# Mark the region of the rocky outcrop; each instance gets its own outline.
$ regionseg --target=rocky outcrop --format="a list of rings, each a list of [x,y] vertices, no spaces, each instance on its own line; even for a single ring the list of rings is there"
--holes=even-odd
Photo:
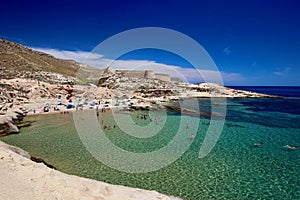
[[[186,115],[196,117],[201,117],[199,116],[206,117],[214,117],[214,119],[219,118],[217,117],[222,117],[222,115],[218,113],[214,112],[209,112],[205,111],[195,110],[183,108],[178,107],[174,106],[170,106],[166,105],[164,107],[169,111],[170,111],[182,114],[182,115]]]
[[[154,200],[179,200],[179,198],[174,197],[161,194],[155,191],[149,191],[141,189],[127,187],[119,185],[114,185],[94,180],[66,174],[50,168],[44,165],[44,163],[37,163],[30,160],[30,155],[25,151],[19,148],[8,145],[0,141],[0,182],[1,188],[0,199],[30,199],[34,200],[45,199],[65,199],[67,200],[76,199],[95,200],[93,199],[110,200],[128,199],[135,200],[149,199]]]
[[[31,124],[31,122],[27,121],[22,121],[24,115],[23,114],[19,112],[15,112],[9,111],[4,115],[0,115],[0,136],[5,136],[7,135],[19,133],[19,128],[32,125]]]
[[[198,95],[200,96],[204,94],[202,93],[210,94],[210,96],[215,97],[221,97],[240,98],[279,98],[279,96],[270,95],[258,93],[250,91],[238,90],[232,89],[219,84],[211,83],[200,83],[202,84],[194,85],[190,85],[190,90],[194,91],[196,96]]]
[[[25,158],[30,159],[31,157],[28,152],[27,152],[20,148],[15,146],[9,145],[5,143],[0,141],[0,149],[6,149],[19,155]]]
[[[166,96],[173,96],[174,94],[173,90],[171,89],[148,89],[141,86],[138,90],[135,91],[136,96],[137,95],[145,98],[160,97],[166,98]]]
[[[0,93],[0,114],[4,115],[9,109],[17,110],[21,108],[26,104],[30,102],[34,102],[40,99],[56,99],[59,95],[63,97],[69,94],[72,94],[73,90],[73,86],[64,84],[52,84],[35,80],[21,79],[0,79],[0,86],[1,84]]]
[[[10,121],[6,121],[2,122],[0,120],[0,136],[6,136],[12,134],[18,133],[19,131],[17,127],[11,122]]]

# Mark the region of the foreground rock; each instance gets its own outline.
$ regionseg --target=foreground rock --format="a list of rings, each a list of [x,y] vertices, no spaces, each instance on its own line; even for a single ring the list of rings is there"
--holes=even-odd
[[[0,118],[0,136],[5,136],[11,134],[15,134],[19,132],[19,131],[18,127],[13,123],[15,123],[14,120],[14,116],[5,115],[1,115]],[[16,118],[15,121],[17,121]]]
[[[28,159],[28,153],[16,147],[13,147],[2,142],[0,142],[0,189],[1,187],[0,199],[6,199],[15,200],[19,199],[30,200],[48,199],[81,200],[97,199],[106,200],[179,200],[179,198],[172,197],[161,194],[155,191],[150,191],[122,186],[113,185],[102,182],[70,175],[68,175],[47,167],[41,163],[36,163]]]

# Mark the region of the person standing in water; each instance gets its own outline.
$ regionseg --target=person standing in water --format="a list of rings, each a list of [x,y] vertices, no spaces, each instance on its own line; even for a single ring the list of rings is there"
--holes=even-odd
[[[196,136],[192,133],[190,136],[190,140],[193,140],[195,137]]]

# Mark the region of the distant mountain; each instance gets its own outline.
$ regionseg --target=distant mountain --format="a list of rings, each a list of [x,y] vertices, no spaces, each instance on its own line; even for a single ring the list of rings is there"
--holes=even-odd
[[[59,59],[52,56],[43,52],[35,51],[27,47],[17,43],[2,39],[0,39],[0,78],[10,79],[13,78],[25,78],[40,79],[46,81],[49,79],[54,78],[55,74],[63,75],[71,80],[75,78],[88,79],[97,79],[103,72],[103,70],[94,68],[87,65],[70,60]]]

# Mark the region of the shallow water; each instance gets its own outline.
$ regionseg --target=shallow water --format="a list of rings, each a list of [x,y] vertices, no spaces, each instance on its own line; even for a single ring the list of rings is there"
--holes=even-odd
[[[226,121],[221,135],[214,149],[203,159],[198,158],[199,150],[208,128],[210,119],[201,117],[195,139],[187,151],[176,161],[170,165],[157,171],[140,174],[120,172],[105,165],[98,161],[87,151],[75,129],[72,114],[65,114],[37,116],[31,116],[26,119],[37,121],[30,127],[23,128],[20,134],[1,138],[5,142],[18,146],[26,150],[33,156],[42,158],[62,171],[68,173],[112,183],[153,190],[191,200],[206,199],[300,199],[300,186],[298,178],[300,177],[300,149],[289,151],[282,147],[287,144],[300,145],[300,103],[295,99],[228,99]],[[181,116],[175,113],[168,113],[166,121],[161,131],[152,137],[146,138],[137,138],[124,133],[119,127],[113,128],[115,123],[109,112],[100,115],[99,122],[100,126],[111,125],[111,130],[105,130],[106,135],[112,143],[127,151],[134,152],[148,152],[155,151],[167,145],[177,133]],[[130,114],[134,123],[127,126],[135,126],[146,127],[153,123],[150,127],[154,128],[156,122],[137,118],[146,112],[138,111]],[[211,110],[210,99],[200,99],[200,110]],[[265,145],[255,149],[254,144],[263,141]],[[186,140],[190,140],[190,128],[186,132]],[[191,125],[196,120],[192,117],[187,117]],[[163,123],[157,112],[157,123]]]

